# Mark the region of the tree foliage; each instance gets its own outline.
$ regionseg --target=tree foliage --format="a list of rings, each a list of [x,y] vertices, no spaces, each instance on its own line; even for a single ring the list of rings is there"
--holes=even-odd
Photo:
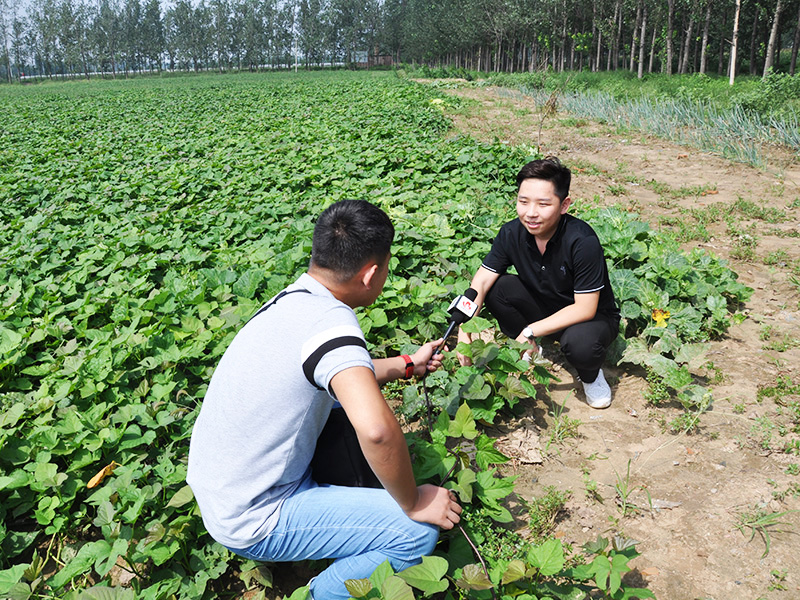
[[[737,0],[596,0],[375,0],[178,0],[172,4],[157,0],[34,0],[22,10],[10,0],[0,0],[0,81],[28,75],[45,76],[107,74],[134,74],[141,71],[180,70],[253,70],[276,67],[370,64],[409,62],[493,72],[532,71],[547,67],[557,70],[628,70],[641,76],[651,72],[732,74],[742,71],[765,76],[771,68],[794,74],[800,37],[800,0],[755,0],[742,3],[739,21],[735,20]],[[731,46],[733,39],[738,40],[736,53]],[[782,47],[792,50],[781,55]]]

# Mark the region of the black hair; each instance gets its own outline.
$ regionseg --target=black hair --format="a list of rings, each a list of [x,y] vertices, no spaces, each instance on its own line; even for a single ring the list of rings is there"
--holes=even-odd
[[[315,267],[331,270],[342,281],[349,279],[357,273],[368,261],[373,260],[380,264],[388,258],[394,235],[394,228],[387,214],[379,208],[366,201],[360,200],[345,200],[334,203],[324,210],[318,219],[313,234],[311,263]]]
[[[561,201],[568,197],[571,180],[571,173],[570,169],[563,165],[558,158],[551,156],[546,157],[546,158],[532,161],[525,165],[519,172],[516,177],[517,191],[525,179],[539,179],[549,181],[554,185],[555,192]]]

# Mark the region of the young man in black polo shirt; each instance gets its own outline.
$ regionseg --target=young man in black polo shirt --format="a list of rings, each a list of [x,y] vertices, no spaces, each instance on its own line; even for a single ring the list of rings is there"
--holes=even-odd
[[[520,342],[528,342],[532,347],[525,355],[526,360],[539,350],[535,338],[545,336],[559,341],[565,357],[576,369],[583,384],[587,403],[594,408],[605,408],[611,404],[611,392],[601,368],[608,347],[618,334],[619,312],[609,280],[604,254],[597,235],[587,223],[568,214],[571,173],[555,156],[527,163],[517,175],[518,194],[516,204],[518,218],[503,225],[493,243],[492,247],[470,284],[477,292],[478,306],[484,304],[496,318],[503,333]],[[470,335],[460,330],[459,341],[470,343]],[[460,364],[470,364],[467,357],[459,355]],[[519,275],[505,273],[512,265]]]

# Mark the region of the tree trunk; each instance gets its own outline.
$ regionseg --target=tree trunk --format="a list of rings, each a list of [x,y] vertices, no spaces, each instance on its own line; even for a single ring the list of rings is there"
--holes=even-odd
[[[731,87],[734,83],[736,72],[736,65],[738,45],[739,27],[739,22],[742,0],[736,0],[736,4],[733,29],[730,60],[729,71],[729,84]]]
[[[792,49],[790,68],[790,74],[794,77],[796,67],[798,52],[798,48],[800,45],[800,6],[798,12],[798,16],[797,23],[794,34]]]
[[[769,40],[767,47],[767,52],[762,77],[766,77],[770,69],[773,65],[775,56],[775,49],[777,42],[779,28],[780,16],[783,9],[783,0],[777,0],[777,3],[775,11],[771,30]]]
[[[590,55],[591,71],[595,72],[599,70],[599,58],[600,36],[600,31],[597,25],[597,3],[592,1],[592,40],[597,39],[598,46],[597,59],[593,60],[591,48],[589,54]]]
[[[679,52],[678,53],[677,70],[678,74],[682,72],[684,57],[684,53],[686,48],[687,38],[688,29],[687,28],[686,15],[683,15],[682,22],[679,30],[680,32],[680,37],[678,47]]]
[[[656,23],[653,26],[653,33],[651,41],[649,58],[648,69],[648,73],[653,74],[653,69],[655,52],[656,38],[658,29]]]
[[[709,29],[710,25],[711,9],[712,0],[708,0],[707,3],[706,11],[703,34],[701,46],[701,53],[699,71],[701,74],[705,74],[706,70],[707,53]]]
[[[571,71],[575,70],[575,45],[574,41],[569,45],[570,47],[569,64],[568,63],[569,69]]]
[[[683,51],[683,60],[681,66],[680,73],[685,75],[688,71],[689,57],[690,54],[691,40],[693,36],[694,16],[696,9],[696,0],[693,3],[689,18],[688,28]]]
[[[666,71],[667,75],[672,75],[673,71],[673,36],[674,24],[675,4],[675,0],[668,0],[668,17],[666,37]]]
[[[600,66],[602,42],[602,31],[598,28],[597,43],[597,47],[596,58],[594,67],[594,71],[600,71]]]
[[[724,40],[720,40],[718,48],[718,61],[716,73],[720,75],[724,72],[723,70],[725,67],[725,45]],[[719,31],[725,31],[727,24],[727,20],[728,12],[727,8],[723,10],[722,20]]]
[[[0,43],[2,43],[3,51],[3,59],[6,69],[6,77],[9,84],[12,83],[10,56],[8,50],[8,46],[6,38],[5,20],[5,15],[0,14],[0,33],[2,36],[0,39]],[[2,10],[2,6],[0,6],[0,10]]]
[[[562,24],[561,42],[561,59],[559,71],[561,72],[565,71],[568,34],[567,13],[566,2],[563,8],[564,12]]]
[[[631,40],[631,48],[629,69],[632,73],[635,68],[635,60],[637,43],[641,46],[640,36],[638,34],[642,18],[642,3],[640,0],[637,4],[635,23]]]
[[[82,43],[81,42],[80,48],[80,52],[84,73],[87,80],[91,79],[88,67],[88,61],[89,63],[88,55]]]
[[[617,29],[614,41],[613,60],[613,67],[615,71],[619,68],[620,49],[622,33],[622,0],[618,0],[616,4],[615,13],[615,22],[617,26]]]
[[[750,75],[754,75],[757,73],[756,60],[756,47],[757,37],[760,21],[760,15],[761,9],[757,5],[756,9],[751,38],[749,63],[749,71]]]
[[[17,70],[17,82],[20,83],[22,82],[23,69],[21,55],[21,44],[17,35],[17,31],[15,28],[15,40],[13,44],[15,57],[15,62]],[[16,14],[14,17],[14,22],[16,22]]]
[[[643,79],[643,73],[645,54],[645,44],[647,21],[647,7],[644,5],[643,10],[641,27],[639,39],[639,49],[638,70],[637,75],[638,79]]]
[[[9,84],[12,83],[12,78],[10,60],[10,56],[8,50],[6,45],[5,47],[5,39],[4,42],[4,60],[6,68],[6,77]]]

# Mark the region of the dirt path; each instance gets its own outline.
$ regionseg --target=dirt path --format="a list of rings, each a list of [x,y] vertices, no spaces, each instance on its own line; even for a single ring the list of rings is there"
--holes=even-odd
[[[632,132],[620,132],[611,127],[560,113],[543,121],[541,150],[559,157],[573,168],[572,201],[631,207],[653,226],[682,231],[685,249],[700,246],[730,260],[741,281],[756,290],[746,308],[749,317],[713,346],[709,356],[714,404],[702,417],[698,434],[671,434],[669,423],[683,412],[679,406],[650,406],[643,397],[648,385],[640,372],[623,366],[606,368],[616,396],[610,410],[592,411],[576,395],[574,373],[561,368],[562,383],[552,388],[552,403],[565,403],[563,416],[580,420],[579,438],[550,446],[541,465],[514,464],[505,471],[519,475],[518,492],[527,499],[543,494],[545,485],[572,492],[555,534],[578,549],[585,542],[617,533],[639,540],[640,556],[629,579],[652,590],[660,600],[798,598],[800,594],[800,512],[790,512],[777,519],[781,524],[768,526],[769,552],[765,557],[765,540],[756,529],[754,539],[735,528],[745,514],[800,510],[800,403],[797,392],[758,399],[758,390],[779,385],[782,377],[800,385],[800,167],[797,157],[776,152],[771,163],[778,167],[761,170]],[[469,101],[452,115],[457,130],[488,141],[496,138],[516,144],[539,145],[540,115],[532,100],[506,98],[493,88],[461,88],[450,92]],[[549,400],[542,394],[524,419],[508,428],[535,427],[543,448],[557,431]],[[723,217],[735,212],[738,231],[730,231]],[[619,500],[627,493],[627,511]],[[596,487],[595,499],[586,489]]]

